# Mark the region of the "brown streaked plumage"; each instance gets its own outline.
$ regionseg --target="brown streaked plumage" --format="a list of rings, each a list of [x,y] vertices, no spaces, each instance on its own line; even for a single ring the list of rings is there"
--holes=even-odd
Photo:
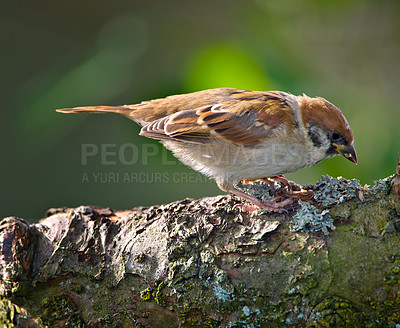
[[[339,154],[356,163],[357,159],[353,143],[353,133],[341,111],[323,98],[312,98],[305,96],[295,96],[281,91],[252,91],[229,88],[219,88],[147,101],[135,105],[78,107],[56,110],[65,113],[93,112],[95,113],[110,112],[124,115],[142,126],[140,135],[159,140],[185,164],[206,175],[214,178],[221,189],[238,195],[252,202],[258,207],[280,212],[287,201],[264,203],[252,196],[245,194],[234,187],[236,183],[244,179],[255,179],[276,176],[295,171],[304,167],[311,166],[328,157]]]

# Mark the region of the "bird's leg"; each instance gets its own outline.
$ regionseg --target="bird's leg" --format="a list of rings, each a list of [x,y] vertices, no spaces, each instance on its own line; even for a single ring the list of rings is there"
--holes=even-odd
[[[277,176],[272,176],[268,178],[264,178],[263,180],[270,179],[280,182],[282,185],[287,187],[289,193],[292,193],[293,189],[292,186],[288,180],[282,175],[275,175]]]
[[[263,178],[259,179],[246,179],[242,180],[243,185],[244,184],[248,184],[257,180],[261,180],[268,184],[268,185],[272,191],[275,191],[275,186],[274,182],[270,180],[267,178]]]
[[[225,181],[217,180],[217,183],[220,189],[238,196],[252,203],[254,205],[236,204],[233,208],[240,208],[243,212],[249,211],[253,211],[261,208],[269,211],[278,213],[287,212],[283,207],[292,203],[293,202],[290,198],[283,201],[278,202],[281,198],[280,196],[272,198],[271,200],[264,202],[258,198],[254,196],[248,194],[235,188],[231,183]]]
[[[263,202],[263,201],[254,196],[249,195],[237,189],[229,181],[217,179],[217,184],[220,189],[226,192],[231,193],[251,202],[253,205],[238,204],[233,207],[237,208],[241,208],[243,212],[244,211],[251,211],[256,210],[260,208],[265,209],[269,211],[281,213],[285,211],[282,207],[293,202],[289,199],[282,202],[276,202],[281,197],[276,197],[272,199],[267,202]]]
[[[280,182],[282,185],[287,187],[289,193],[292,193],[292,186],[288,180],[282,175],[275,175],[277,176],[266,177],[258,179],[246,179],[242,180],[243,185],[244,184],[248,184],[257,180],[261,180],[266,183],[273,192],[277,191],[276,190],[275,184],[273,180]]]
[[[278,195],[285,196],[296,199],[300,199],[306,201],[312,200],[313,192],[310,190],[305,190],[296,184],[292,185],[283,175],[275,175],[277,176],[266,177],[264,178],[251,180],[249,179],[241,180],[245,184],[258,180],[263,180],[270,188],[274,192],[278,191]],[[282,189],[276,190],[274,182],[271,180],[274,180],[282,184],[287,190]]]
[[[268,178],[271,179],[278,181],[283,185],[287,187],[287,192],[283,191],[283,195],[287,196],[287,197],[299,199],[306,201],[308,201],[312,200],[313,192],[314,191],[309,190],[305,190],[299,186],[295,184],[294,186],[282,175],[276,175],[278,176],[273,176]],[[295,186],[298,190],[293,190]]]
[[[262,201],[256,197],[247,194],[233,187],[228,191],[231,193],[247,200],[251,202],[254,205],[236,204],[233,208],[241,208],[243,212],[256,210],[260,208],[273,212],[281,213],[287,211],[283,207],[287,205],[292,203],[292,199],[287,199],[283,201],[279,202],[277,201],[282,197],[276,197],[266,202]]]

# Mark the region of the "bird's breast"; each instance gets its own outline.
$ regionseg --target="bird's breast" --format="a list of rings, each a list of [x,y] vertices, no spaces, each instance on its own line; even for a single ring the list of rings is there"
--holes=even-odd
[[[254,179],[283,174],[296,171],[309,165],[309,158],[307,148],[304,144],[296,144],[288,142],[269,143],[265,143],[257,147],[251,147],[232,145],[224,143],[214,142],[203,144],[199,144],[170,141],[163,141],[164,145],[173,152],[180,161],[194,169],[208,176],[230,181],[234,183],[244,179]]]

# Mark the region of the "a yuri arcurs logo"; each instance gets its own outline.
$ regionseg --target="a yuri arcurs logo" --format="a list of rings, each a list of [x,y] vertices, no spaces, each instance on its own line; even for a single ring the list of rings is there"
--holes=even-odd
[[[126,183],[137,184],[160,184],[179,183],[183,184],[191,183],[195,184],[200,183],[206,183],[211,180],[209,178],[197,172],[133,172],[127,171],[123,172],[109,171],[88,171],[82,173],[81,183],[110,184]]]

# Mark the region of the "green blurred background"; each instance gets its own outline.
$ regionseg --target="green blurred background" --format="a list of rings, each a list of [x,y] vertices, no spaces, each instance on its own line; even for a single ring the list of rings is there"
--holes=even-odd
[[[136,103],[145,100],[216,87],[231,87],[259,90],[277,89],[293,93],[324,97],[342,109],[353,129],[360,163],[356,166],[342,158],[335,158],[288,176],[300,183],[314,183],[322,173],[360,179],[363,184],[393,173],[399,151],[400,45],[400,1],[337,0],[333,1],[301,0],[231,0],[173,1],[100,0],[92,1],[58,0],[54,1],[2,1],[0,15],[1,55],[1,126],[0,135],[3,151],[0,160],[1,184],[0,217],[15,215],[30,220],[39,220],[48,208],[86,204],[123,209],[141,205],[159,204],[190,197],[198,197],[221,194],[214,182],[203,179],[178,162],[156,142],[137,136],[140,128],[122,116],[112,115],[65,115],[54,112],[56,108],[88,105]],[[89,158],[85,164],[82,152],[87,145],[100,148],[98,154]],[[135,165],[126,165],[130,158],[137,158]]]

